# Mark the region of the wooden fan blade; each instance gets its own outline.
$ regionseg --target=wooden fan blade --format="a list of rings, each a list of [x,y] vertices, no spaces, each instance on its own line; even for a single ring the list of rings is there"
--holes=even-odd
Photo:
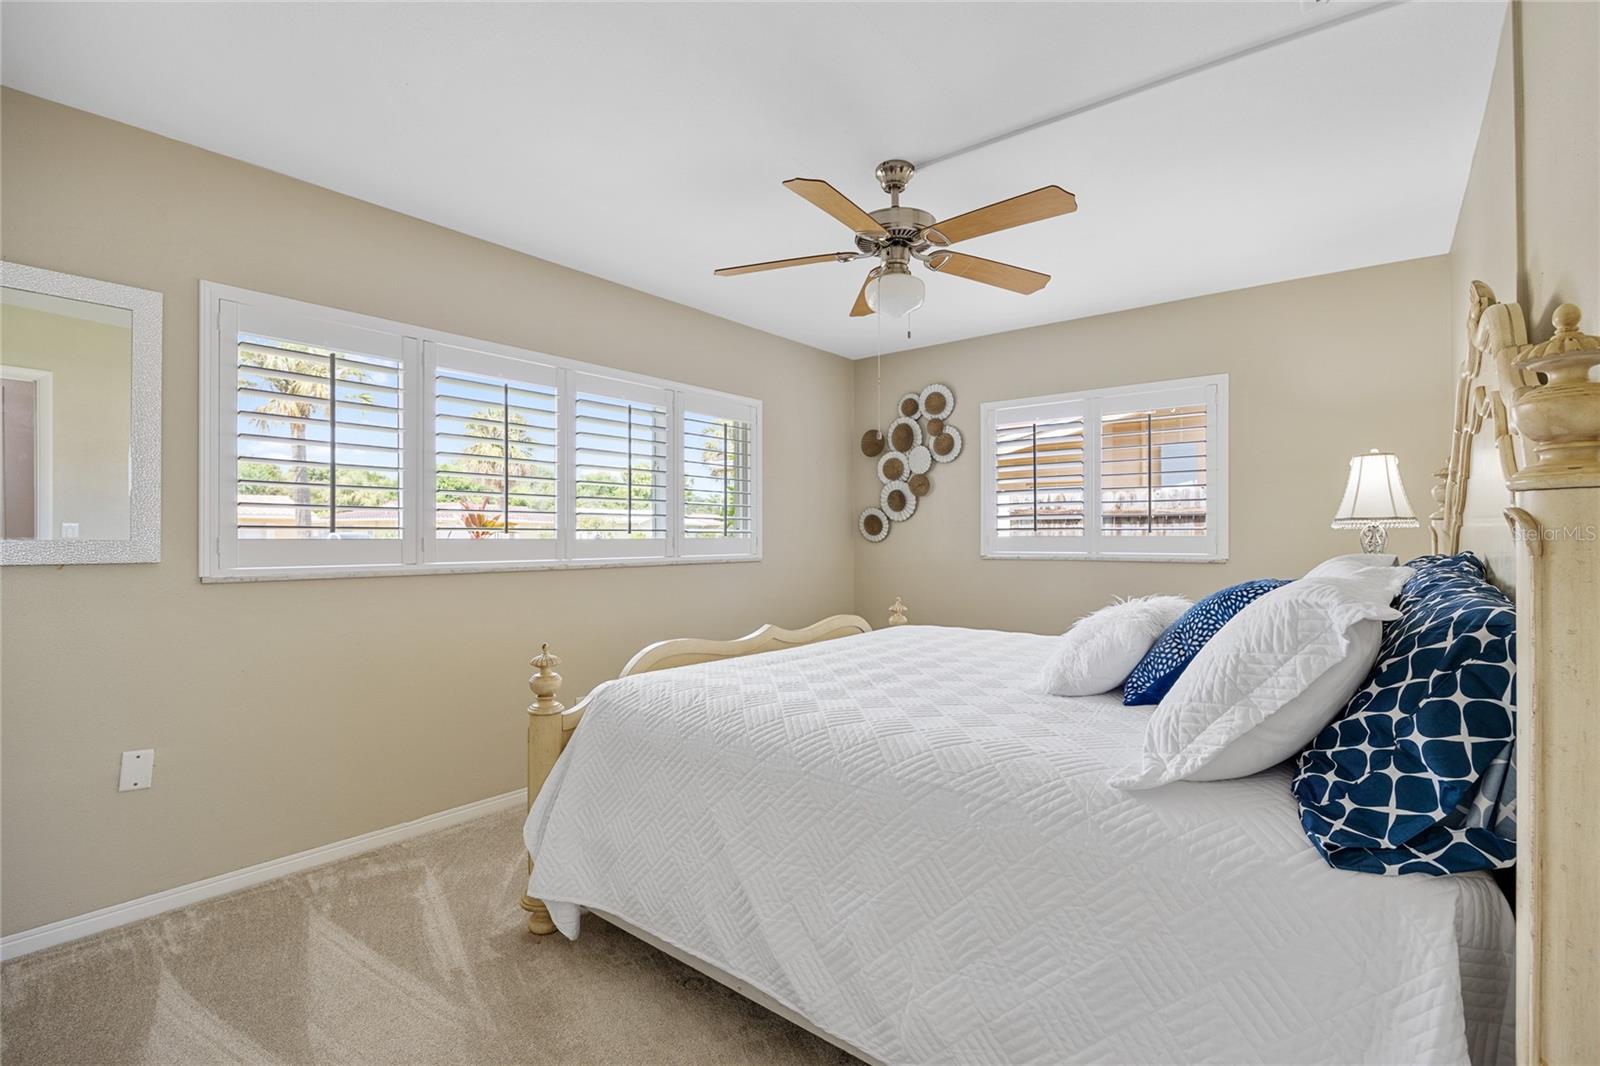
[[[870,315],[875,313],[866,300],[867,287],[871,280],[879,274],[879,270],[875,269],[868,273],[862,284],[850,313],[850,317],[858,317]]]
[[[827,262],[845,262],[856,257],[856,253],[831,253],[750,264],[717,269],[713,272],[717,276],[733,276],[769,270]]]
[[[935,271],[969,279],[1022,294],[1031,294],[1043,288],[1051,280],[1049,275],[999,262],[956,252],[938,252],[929,257],[928,264]]]
[[[946,245],[1075,211],[1078,205],[1073,194],[1057,186],[1047,186],[934,224],[925,231],[925,235],[933,244]]]
[[[819,179],[794,178],[782,183],[786,187],[847,226],[853,231],[882,237],[888,235],[887,231],[870,215],[827,182]]]

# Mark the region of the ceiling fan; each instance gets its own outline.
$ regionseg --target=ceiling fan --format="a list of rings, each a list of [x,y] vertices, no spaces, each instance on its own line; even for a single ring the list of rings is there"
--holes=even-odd
[[[912,162],[892,158],[876,167],[876,179],[891,201],[890,206],[868,213],[822,179],[794,178],[782,184],[853,230],[857,251],[829,253],[722,268],[713,272],[720,277],[819,263],[876,258],[881,262],[869,272],[850,312],[851,318],[880,312],[891,317],[901,317],[923,306],[925,283],[909,271],[912,258],[933,270],[1024,294],[1036,292],[1048,283],[1050,275],[946,249],[957,242],[1076,211],[1074,195],[1054,184],[940,221],[927,211],[900,205],[900,196],[916,171]]]

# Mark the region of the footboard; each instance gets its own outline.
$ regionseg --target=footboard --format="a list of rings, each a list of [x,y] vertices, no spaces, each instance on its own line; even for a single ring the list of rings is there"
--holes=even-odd
[[[618,677],[800,646],[871,631],[871,625],[858,615],[837,614],[795,631],[767,625],[739,639],[719,641],[691,638],[670,639],[647,646],[629,660]],[[528,682],[537,699],[527,708],[528,720],[527,744],[528,806],[532,804],[588,706],[591,696],[586,696],[569,710],[556,699],[563,679],[555,670],[562,660],[549,652],[549,644],[542,644],[540,653],[529,662],[537,670]],[[520,905],[529,913],[528,926],[531,933],[543,935],[556,931],[544,903],[524,894]],[[890,610],[889,625],[905,624],[906,608],[898,598]]]

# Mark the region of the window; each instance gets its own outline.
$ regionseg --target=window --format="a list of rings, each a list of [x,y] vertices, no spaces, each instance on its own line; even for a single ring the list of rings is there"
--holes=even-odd
[[[757,401],[608,370],[540,354],[206,283],[202,285],[202,578],[300,577],[747,559],[760,558],[759,458],[760,405]]]
[[[429,341],[424,346],[427,376],[431,383],[431,509],[429,558],[442,562],[469,562],[488,559],[549,560],[557,558],[559,455],[558,399],[560,372],[556,368],[452,344]]]
[[[403,457],[405,444],[403,389],[414,365],[415,347],[402,337],[336,323],[321,324],[285,309],[229,304],[218,317],[229,339],[216,362],[226,361],[227,373],[215,375],[222,389],[217,402],[226,421],[219,445],[220,523],[228,533],[219,551],[219,565],[242,569],[308,565],[397,565],[406,562],[408,551]]]
[[[1226,375],[983,404],[984,462],[982,556],[994,558],[1132,558],[1185,561],[1219,561],[1226,558]]]
[[[668,420],[671,398],[666,390],[588,375],[575,375],[575,454],[574,493],[575,533],[580,554],[594,557],[621,556],[649,557],[666,555],[670,531],[668,452]]]
[[[741,411],[736,405],[716,402],[713,397],[696,397],[681,415],[682,467],[683,550],[688,554],[714,554],[736,551],[754,539],[753,478],[752,452],[755,428],[748,411]]]

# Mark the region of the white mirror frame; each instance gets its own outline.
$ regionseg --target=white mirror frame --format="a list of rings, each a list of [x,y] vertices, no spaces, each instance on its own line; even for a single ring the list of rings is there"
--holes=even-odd
[[[128,539],[96,539],[0,540],[0,565],[32,565],[151,563],[161,561],[161,493],[163,297],[159,292],[8,262],[0,262],[0,286],[125,309],[132,313],[132,337],[130,395],[130,526]]]

